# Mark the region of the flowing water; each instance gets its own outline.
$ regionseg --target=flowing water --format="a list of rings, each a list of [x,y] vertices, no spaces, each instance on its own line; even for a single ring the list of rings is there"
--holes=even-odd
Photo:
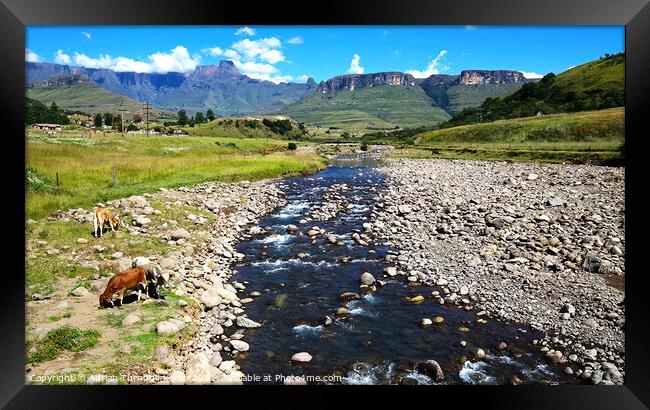
[[[351,237],[352,232],[363,232],[362,224],[368,221],[377,193],[386,187],[384,177],[372,170],[373,161],[340,161],[315,175],[288,179],[281,184],[289,202],[259,222],[269,231],[238,244],[237,251],[247,256],[235,266],[237,281],[248,282],[247,292],[258,291],[262,294],[247,306],[247,316],[263,324],[262,328],[246,330],[246,339],[251,349],[237,358],[243,372],[249,376],[248,383],[282,383],[278,375],[321,376],[315,383],[372,384],[397,384],[401,383],[436,384],[433,380],[417,372],[417,364],[428,359],[437,360],[446,375],[442,383],[505,384],[515,375],[524,383],[571,383],[559,368],[545,364],[540,352],[530,342],[540,336],[524,325],[506,324],[489,318],[486,324],[476,323],[476,311],[468,312],[456,306],[440,306],[430,295],[435,287],[411,284],[402,276],[383,278],[384,256],[392,250],[378,242],[365,246],[358,245]],[[347,184],[346,206],[330,220],[299,223],[310,211],[321,204],[326,190],[334,184]],[[364,271],[388,282],[374,292],[360,290],[359,279]],[[291,355],[305,351],[314,356],[309,363],[292,363]],[[344,304],[339,296],[346,292],[357,292],[362,298]],[[424,327],[420,325],[421,318],[443,317],[445,322]],[[325,229],[328,233],[311,238],[304,233],[313,226]],[[291,236],[285,232],[288,224],[297,225],[303,234]],[[344,245],[329,244],[327,234],[335,234]],[[349,315],[337,316],[335,311],[345,304]],[[418,295],[424,296],[424,302],[415,303],[407,299]],[[475,354],[477,348],[485,349],[486,357],[478,359]],[[503,340],[509,345],[501,352],[495,347]],[[327,315],[334,320],[329,326],[324,322]],[[349,257],[349,262],[342,262],[341,257]],[[467,342],[465,348],[460,345],[461,339]]]

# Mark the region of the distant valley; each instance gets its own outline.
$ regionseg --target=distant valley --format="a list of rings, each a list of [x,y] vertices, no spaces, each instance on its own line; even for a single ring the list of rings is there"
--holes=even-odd
[[[184,108],[188,113],[205,112],[209,107],[219,116],[233,116],[249,114],[281,114],[290,116],[297,121],[323,127],[366,129],[388,129],[432,125],[445,121],[464,108],[478,106],[487,98],[508,95],[529,81],[520,72],[504,70],[466,70],[457,75],[433,75],[425,79],[417,79],[409,74],[394,72],[338,76],[316,84],[311,78],[305,83],[276,83],[253,79],[240,73],[231,61],[222,61],[217,65],[200,66],[190,73],[169,72],[165,74],[122,72],[46,63],[27,63],[27,96],[47,103],[54,102],[67,109],[84,110],[91,113],[114,110],[123,103],[129,111],[145,101],[150,102],[163,117]]]

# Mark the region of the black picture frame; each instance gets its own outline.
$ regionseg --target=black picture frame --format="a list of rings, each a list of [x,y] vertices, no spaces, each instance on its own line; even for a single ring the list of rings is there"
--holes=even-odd
[[[542,2],[515,0],[474,1],[470,0],[409,0],[400,2],[381,0],[360,0],[331,3],[303,3],[295,1],[252,3],[193,0],[175,1],[161,0],[131,1],[117,0],[92,2],[76,0],[0,0],[0,32],[2,40],[0,95],[2,102],[5,159],[3,164],[6,185],[3,189],[9,209],[16,206],[16,216],[3,217],[6,239],[5,258],[10,264],[2,276],[4,292],[0,300],[0,344],[1,360],[0,405],[10,408],[69,408],[139,406],[153,406],[155,402],[169,403],[180,394],[192,396],[192,405],[202,405],[198,397],[222,405],[226,399],[245,404],[251,393],[261,399],[269,394],[286,393],[291,407],[309,406],[316,400],[329,399],[350,405],[358,400],[364,404],[370,397],[381,400],[392,394],[403,394],[404,406],[416,393],[435,405],[442,405],[443,396],[464,407],[474,406],[506,408],[559,408],[620,409],[647,408],[650,404],[650,389],[647,342],[649,338],[647,292],[645,287],[648,222],[645,199],[644,156],[648,129],[645,122],[650,116],[650,5],[647,0],[549,0]],[[626,386],[456,386],[434,387],[310,386],[299,388],[253,386],[235,387],[221,386],[169,387],[147,386],[130,387],[118,386],[24,386],[24,264],[17,255],[24,254],[24,243],[19,242],[13,232],[24,232],[24,218],[17,217],[24,211],[24,202],[9,198],[24,198],[24,189],[18,172],[21,153],[24,160],[25,146],[21,139],[24,135],[25,26],[36,25],[399,25],[624,25],[626,44],[626,108],[625,112],[626,146],[625,158],[626,210]],[[343,399],[338,394],[343,391],[354,394],[353,399]]]

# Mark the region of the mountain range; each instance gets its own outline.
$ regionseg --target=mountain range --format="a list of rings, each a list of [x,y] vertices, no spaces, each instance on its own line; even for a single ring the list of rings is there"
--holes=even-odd
[[[529,82],[521,72],[508,70],[465,70],[457,75],[435,74],[422,80],[401,72],[385,72],[337,76],[317,84],[311,78],[305,83],[276,83],[254,79],[240,73],[232,62],[223,60],[217,65],[200,66],[188,73],[169,72],[164,74],[154,73],[116,72],[112,70],[46,63],[27,62],[26,88],[28,96],[45,102],[55,101],[60,107],[90,111],[117,110],[116,104],[127,103],[130,107],[146,101],[162,112],[175,112],[182,108],[187,110],[190,114],[210,108],[219,116],[251,114],[286,114],[298,121],[328,127],[383,129],[437,124],[444,121],[465,108],[478,106],[487,98],[509,95]]]

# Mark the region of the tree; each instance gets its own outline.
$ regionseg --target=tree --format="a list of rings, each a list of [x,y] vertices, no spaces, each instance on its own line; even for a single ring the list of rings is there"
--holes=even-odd
[[[177,120],[178,125],[183,126],[187,125],[189,121],[186,110],[184,109],[182,109],[178,111],[178,122]]]
[[[206,122],[206,120],[202,112],[197,112],[194,118],[194,120],[196,124],[200,124]]]
[[[140,123],[142,120],[142,115],[138,113],[134,113],[133,118],[133,122],[138,123]]]
[[[121,132],[122,130],[122,125],[121,116],[114,116],[112,119],[112,125],[113,129],[114,129]]]
[[[103,122],[101,114],[97,113],[95,117],[93,123],[96,128],[101,128],[102,126],[102,122]]]
[[[214,113],[212,109],[210,108],[209,108],[206,113],[206,117],[207,121],[212,121],[216,118]]]
[[[129,124],[126,129],[128,131],[137,131],[140,129],[133,123],[129,123]]]
[[[288,144],[288,149],[291,150],[295,150],[297,149],[297,145],[295,143],[291,142],[289,143]]]
[[[112,113],[105,113],[103,117],[104,124],[108,126],[112,126],[113,125],[114,117]]]

